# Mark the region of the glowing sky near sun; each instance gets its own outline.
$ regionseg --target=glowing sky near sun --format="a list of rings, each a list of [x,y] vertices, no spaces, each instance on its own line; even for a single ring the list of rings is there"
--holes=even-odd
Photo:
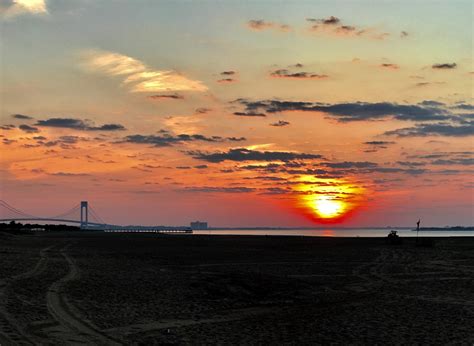
[[[56,214],[87,199],[107,222],[127,224],[185,224],[198,219],[221,226],[313,226],[331,224],[346,226],[413,225],[420,217],[425,225],[473,225],[473,186],[474,141],[472,1],[285,1],[100,1],[10,0],[0,2],[1,39],[0,140],[0,198],[32,214]]]

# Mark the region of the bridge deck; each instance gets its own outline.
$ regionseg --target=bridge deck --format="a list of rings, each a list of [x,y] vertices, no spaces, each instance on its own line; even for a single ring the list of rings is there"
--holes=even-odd
[[[81,224],[81,221],[77,220],[64,219],[56,218],[7,218],[5,219],[0,219],[0,222],[23,221],[38,221],[45,222],[43,221],[54,222],[59,222],[70,223]],[[110,226],[99,223],[91,222],[88,222],[87,225],[92,226]]]
[[[179,233],[184,233],[189,234],[193,233],[193,230],[189,228],[184,228],[180,229],[174,228],[170,229],[162,228],[157,228],[155,229],[105,229],[102,231],[109,233],[164,233],[168,234]]]
[[[92,230],[109,232],[132,233],[193,233],[192,229],[188,227],[157,226],[122,226],[103,224],[91,222],[84,224],[77,220],[62,219],[50,218],[11,218],[7,219],[0,219],[0,222],[23,221],[57,222],[69,223],[73,223],[81,225],[81,228],[85,230]]]

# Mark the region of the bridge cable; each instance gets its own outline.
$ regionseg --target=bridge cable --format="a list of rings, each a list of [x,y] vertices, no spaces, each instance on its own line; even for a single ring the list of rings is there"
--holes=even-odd
[[[97,213],[90,205],[89,207],[89,211],[91,215],[101,223],[103,224],[107,224],[106,223]]]
[[[2,200],[0,200],[0,204],[7,209],[12,212],[19,215],[29,218],[36,218],[36,216],[29,214],[26,213],[10,205],[6,202]]]
[[[79,203],[72,208],[67,211],[52,217],[50,218],[54,219],[58,219],[63,218],[68,215],[71,215],[80,208],[80,207]]]

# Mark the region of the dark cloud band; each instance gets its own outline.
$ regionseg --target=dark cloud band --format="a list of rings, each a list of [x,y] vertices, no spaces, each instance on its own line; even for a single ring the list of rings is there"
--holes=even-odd
[[[205,153],[198,151],[192,151],[187,153],[193,157],[193,158],[214,163],[217,163],[225,161],[276,161],[285,161],[283,162],[299,159],[321,159],[322,155],[303,153],[273,151],[256,151],[244,148],[238,148],[236,149],[231,149],[226,152]]]
[[[474,135],[474,123],[470,122],[470,123],[463,125],[454,125],[446,123],[424,124],[420,124],[413,127],[403,128],[395,130],[385,132],[385,135],[403,137],[416,137],[437,136],[460,137],[465,137]]]
[[[224,141],[237,142],[244,141],[247,139],[244,137],[229,137],[213,136],[209,137],[199,134],[191,134],[193,135],[185,134],[172,135],[164,131],[159,135],[142,135],[138,134],[126,136],[123,141],[125,142],[139,144],[147,144],[152,145],[158,147],[167,147],[186,142],[200,141],[207,142],[226,142]]]
[[[275,113],[290,111],[319,112],[325,113],[341,122],[357,121],[378,120],[392,118],[399,120],[423,121],[440,120],[447,120],[452,118],[452,114],[442,106],[424,104],[404,105],[386,102],[372,103],[364,102],[328,104],[317,102],[295,101],[265,100],[257,101],[249,101],[245,99],[239,99],[234,101],[245,106],[244,112],[235,112],[236,115],[252,114]]]
[[[106,124],[99,126],[95,126],[91,123],[80,119],[70,118],[51,118],[46,120],[40,120],[34,125],[44,127],[52,127],[73,129],[87,131],[118,131],[125,130],[125,126],[118,124]]]

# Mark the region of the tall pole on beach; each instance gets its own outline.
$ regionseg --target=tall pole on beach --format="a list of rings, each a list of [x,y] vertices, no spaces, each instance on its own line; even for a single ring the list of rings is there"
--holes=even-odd
[[[420,218],[417,223],[417,236],[416,241],[418,244],[419,227],[420,229],[419,225],[420,227],[420,220],[421,222]]]

